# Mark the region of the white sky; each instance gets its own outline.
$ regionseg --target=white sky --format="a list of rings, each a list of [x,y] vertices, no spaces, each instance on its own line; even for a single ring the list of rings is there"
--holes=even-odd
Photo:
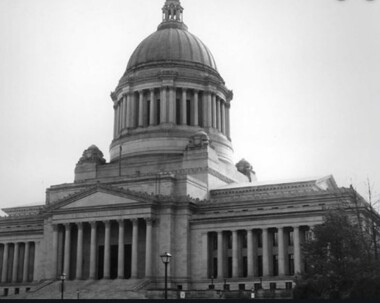
[[[217,62],[218,68],[228,87],[234,91],[231,117],[235,162],[244,157],[252,163],[260,181],[333,175],[341,187],[353,183],[365,197],[365,183],[368,176],[378,194],[380,190],[380,142],[379,138],[380,86],[380,1],[348,0],[181,0],[185,9],[184,19],[191,32],[199,37],[211,50]],[[51,185],[73,182],[75,165],[85,149],[94,143],[102,150],[108,160],[113,127],[113,111],[110,93],[116,86],[125,69],[130,56],[139,43],[156,29],[161,20],[161,9],[165,0],[0,0],[0,208],[45,201],[45,188]]]

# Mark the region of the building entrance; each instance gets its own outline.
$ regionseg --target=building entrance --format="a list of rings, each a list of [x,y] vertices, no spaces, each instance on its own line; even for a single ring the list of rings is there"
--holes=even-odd
[[[116,279],[118,275],[118,245],[110,245],[110,279]],[[127,243],[124,247],[124,278],[131,278],[131,245]],[[100,245],[98,248],[98,261],[97,272],[98,272],[97,279],[104,279],[104,245]]]

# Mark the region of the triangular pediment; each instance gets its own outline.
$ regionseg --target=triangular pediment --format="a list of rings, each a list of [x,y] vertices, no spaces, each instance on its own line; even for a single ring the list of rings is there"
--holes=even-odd
[[[64,209],[83,208],[88,207],[107,206],[125,204],[139,203],[137,202],[139,201],[125,197],[115,195],[98,191],[85,197],[60,207],[60,209]]]
[[[119,188],[114,188],[110,186],[96,185],[73,195],[67,197],[47,207],[46,211],[90,208],[112,207],[132,205],[145,205],[153,203],[153,200],[151,196],[145,193],[136,192]]]

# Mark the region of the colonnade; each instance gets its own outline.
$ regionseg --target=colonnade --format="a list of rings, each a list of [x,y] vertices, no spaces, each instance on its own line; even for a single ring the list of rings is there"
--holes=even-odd
[[[152,276],[152,226],[153,219],[149,218],[139,219],[136,218],[132,219],[124,219],[57,224],[53,224],[53,258],[52,262],[53,266],[52,271],[55,278],[64,272],[69,279],[96,279],[101,278],[105,279],[116,278],[122,279],[127,278],[137,278],[143,276],[149,277]],[[116,248],[114,256],[117,256],[112,264],[112,256],[111,243]],[[127,257],[125,252],[126,244],[131,250],[131,258]],[[117,270],[117,276],[111,277],[111,270]],[[144,274],[139,267],[141,263],[145,264]],[[131,272],[129,273],[125,272],[126,267]],[[140,235],[142,230],[146,234]],[[145,262],[141,259],[145,256]],[[98,272],[102,271],[102,277]]]
[[[303,271],[305,266],[301,252],[301,243],[312,235],[310,226],[285,226],[271,228],[236,230],[227,231],[223,230],[212,232],[202,233],[202,266],[204,270],[203,274],[204,278],[221,278],[262,277],[294,275]]]
[[[1,283],[23,283],[33,281],[35,257],[35,242],[25,241],[27,242],[15,242],[1,243],[0,245],[1,263],[0,261],[1,269]]]
[[[141,128],[168,123],[179,125],[199,126],[206,128],[213,128],[230,138],[230,105],[218,95],[213,92],[182,88],[168,87],[163,87],[126,93],[114,106],[114,137],[117,138],[122,129],[130,129]]]

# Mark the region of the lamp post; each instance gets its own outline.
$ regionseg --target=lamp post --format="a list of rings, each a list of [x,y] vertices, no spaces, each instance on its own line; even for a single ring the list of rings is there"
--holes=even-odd
[[[164,254],[160,255],[161,259],[165,266],[165,299],[167,299],[167,269],[168,265],[170,262],[171,257],[172,257],[170,253],[166,252]]]
[[[66,274],[64,273],[62,273],[60,277],[61,283],[61,298],[63,301],[64,297],[64,282],[66,278]]]

